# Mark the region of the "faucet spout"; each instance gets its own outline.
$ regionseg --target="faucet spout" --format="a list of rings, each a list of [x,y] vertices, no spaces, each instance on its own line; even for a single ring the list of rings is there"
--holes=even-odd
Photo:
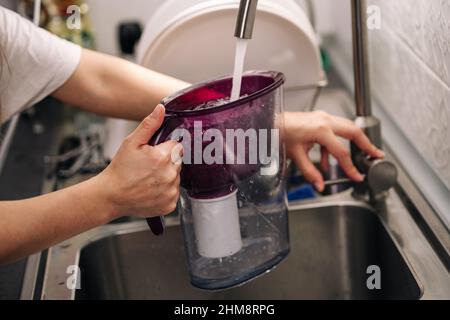
[[[239,8],[238,15],[236,22],[235,37],[243,39],[251,39],[253,34],[254,24],[256,15],[257,7],[258,0],[240,0],[240,4]]]

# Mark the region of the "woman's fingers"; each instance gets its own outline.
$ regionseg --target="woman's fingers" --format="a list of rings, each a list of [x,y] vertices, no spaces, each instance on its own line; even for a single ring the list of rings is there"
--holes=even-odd
[[[372,144],[368,137],[364,133],[353,121],[344,118],[336,117],[331,117],[331,125],[334,132],[338,135],[342,137],[352,141],[364,152],[368,155],[377,158],[382,158],[385,156],[383,151],[382,151]]]
[[[361,182],[364,178],[353,163],[348,148],[343,145],[338,138],[339,136],[352,141],[365,153],[371,157],[380,158],[384,157],[384,153],[371,143],[369,139],[359,127],[354,123],[347,119],[332,116],[322,111],[316,111],[309,113],[294,113],[285,118],[286,137],[285,141],[290,155],[304,173],[307,179],[316,183],[320,186],[323,186],[323,179],[318,171],[308,158],[306,146],[309,144],[319,143],[322,147],[322,153],[320,163],[323,170],[329,170],[329,154],[334,156],[347,176],[353,180]]]
[[[354,165],[351,158],[349,150],[340,142],[332,130],[331,129],[321,133],[318,137],[318,143],[327,149],[336,159],[341,167],[348,177],[355,181],[362,181],[364,178]]]
[[[305,150],[302,145],[298,145],[292,149],[290,157],[302,172],[305,178],[309,181],[314,184],[315,188],[321,193],[324,189],[324,183],[323,178],[321,174],[317,169],[309,158]]]

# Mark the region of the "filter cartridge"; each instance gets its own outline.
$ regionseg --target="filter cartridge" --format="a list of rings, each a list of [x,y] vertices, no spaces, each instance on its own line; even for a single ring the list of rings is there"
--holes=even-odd
[[[194,224],[194,231],[197,242],[197,246],[198,252],[201,256],[209,258],[220,258],[229,256],[238,252],[242,247],[242,241],[240,232],[239,215],[237,201],[237,191],[223,197],[211,199],[198,199],[190,197]]]

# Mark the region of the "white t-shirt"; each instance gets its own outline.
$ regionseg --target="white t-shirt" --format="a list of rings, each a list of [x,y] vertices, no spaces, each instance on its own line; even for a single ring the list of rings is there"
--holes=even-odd
[[[0,80],[0,101],[2,121],[6,121],[15,114],[36,103],[55,91],[72,75],[79,63],[82,49],[77,45],[62,39],[40,28],[35,27],[33,23],[23,18],[14,12],[0,6],[0,49],[3,53],[2,63],[3,69]]]

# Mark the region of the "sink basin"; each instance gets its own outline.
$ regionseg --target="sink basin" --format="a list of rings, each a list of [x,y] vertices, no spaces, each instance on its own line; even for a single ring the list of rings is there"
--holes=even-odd
[[[164,236],[158,238],[145,229],[135,232],[104,237],[89,244],[81,250],[79,265],[81,269],[81,289],[76,292],[75,299],[420,299],[421,290],[406,261],[380,219],[370,208],[344,205],[295,210],[289,213],[291,251],[288,257],[275,269],[239,287],[221,291],[203,291],[190,285],[181,233],[178,225],[169,226]],[[366,282],[372,273],[366,273],[370,265],[377,265],[381,271],[381,289],[368,290]]]

